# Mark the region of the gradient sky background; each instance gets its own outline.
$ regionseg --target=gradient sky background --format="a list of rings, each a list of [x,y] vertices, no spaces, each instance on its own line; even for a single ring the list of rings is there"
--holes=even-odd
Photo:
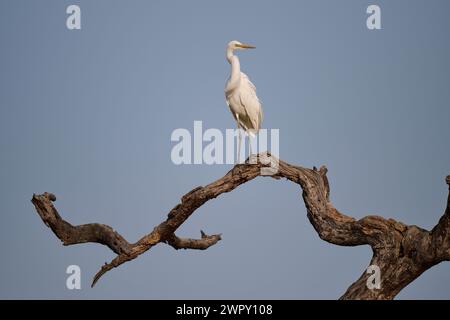
[[[161,244],[137,259],[106,274],[93,290],[89,286],[92,278],[102,264],[115,256],[108,248],[95,244],[65,247],[41,221],[30,201],[33,193],[54,192],[58,199],[55,204],[63,217],[73,224],[96,222],[110,224],[132,243],[154,228],[186,192],[197,186],[207,184],[227,173],[231,165],[174,165],[170,159],[172,130],[180,127],[192,130],[194,120],[202,120],[205,128],[235,128],[235,124],[226,105],[223,91],[230,67],[225,59],[226,44],[234,39],[257,45],[257,50],[240,53],[242,67],[256,85],[265,110],[264,128],[280,128],[280,155],[285,161],[309,167],[325,164],[329,169],[332,201],[338,209],[357,218],[373,213],[431,229],[443,213],[448,191],[444,177],[450,173],[450,89],[450,1],[196,1],[35,1],[1,0],[0,5],[0,246],[0,298],[312,298],[337,299],[362,273],[370,262],[371,247],[340,247],[321,241],[308,221],[298,185],[261,177],[203,206],[179,229],[178,236],[198,237],[200,228],[209,233],[223,233],[223,241],[206,251],[178,251]],[[433,267],[401,292],[398,298],[450,298],[450,262]],[[382,31],[369,31],[366,27],[366,7],[372,3],[382,6]],[[66,7],[72,3],[82,6],[82,31],[66,30]],[[82,290],[67,291],[65,270],[70,263],[82,267]]]

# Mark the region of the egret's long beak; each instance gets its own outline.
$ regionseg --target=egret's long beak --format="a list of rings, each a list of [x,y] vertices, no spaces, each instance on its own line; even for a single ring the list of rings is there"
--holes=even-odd
[[[244,49],[253,49],[257,47],[251,45],[245,44],[236,44],[236,46]]]

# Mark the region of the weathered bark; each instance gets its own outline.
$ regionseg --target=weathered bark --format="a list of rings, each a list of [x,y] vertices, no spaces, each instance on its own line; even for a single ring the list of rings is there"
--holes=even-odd
[[[431,267],[441,262],[450,260],[450,193],[444,215],[431,232],[412,225],[406,225],[397,221],[376,216],[367,216],[358,220],[340,213],[332,204],[329,197],[330,191],[325,167],[310,169],[292,165],[279,160],[278,172],[270,177],[277,179],[285,178],[301,186],[309,220],[321,239],[333,244],[345,246],[370,245],[374,251],[370,265],[379,266],[381,273],[381,289],[369,289],[366,284],[369,276],[365,271],[359,279],[348,288],[341,299],[392,299],[406,286]],[[118,233],[109,226],[97,223],[74,226],[62,219],[53,205],[56,197],[52,194],[33,195],[32,202],[43,221],[65,245],[90,242],[104,244],[117,254],[116,258],[103,266],[94,278],[92,286],[108,271],[137,257],[159,243],[165,243],[176,249],[206,249],[220,241],[222,235],[206,235],[202,230],[200,239],[184,239],[176,237],[175,232],[189,217],[192,213],[206,202],[243,184],[263,174],[261,169],[268,166],[268,153],[257,156],[262,160],[255,164],[246,163],[237,165],[222,178],[204,187],[197,187],[182,197],[181,202],[170,211],[166,220],[154,228],[152,232],[132,244],[128,242]],[[445,180],[450,188],[450,175]]]

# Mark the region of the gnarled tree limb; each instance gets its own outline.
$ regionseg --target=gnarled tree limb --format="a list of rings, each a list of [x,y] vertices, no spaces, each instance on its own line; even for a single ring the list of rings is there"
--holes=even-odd
[[[450,193],[445,212],[436,226],[430,232],[413,225],[407,225],[397,221],[376,216],[367,216],[358,220],[340,213],[332,204],[329,198],[330,191],[325,167],[310,169],[292,165],[280,160],[278,170],[272,177],[276,179],[285,178],[301,186],[309,220],[321,239],[333,244],[345,246],[370,245],[374,251],[370,265],[379,266],[381,273],[381,289],[369,289],[366,283],[370,275],[364,272],[359,279],[348,288],[341,299],[392,299],[406,286],[431,267],[441,262],[450,260]],[[202,230],[200,239],[184,239],[176,237],[175,232],[189,217],[192,213],[206,202],[222,194],[233,190],[240,185],[262,175],[261,169],[267,166],[269,154],[260,154],[258,159],[265,159],[255,164],[246,163],[237,165],[222,178],[204,187],[197,187],[182,197],[181,202],[169,212],[167,219],[134,244],[129,243],[118,233],[109,226],[97,223],[74,226],[62,219],[53,205],[56,197],[52,194],[33,195],[32,202],[43,221],[65,245],[90,242],[104,244],[117,254],[116,258],[103,266],[94,278],[92,286],[108,271],[137,257],[159,243],[165,243],[176,249],[206,249],[221,240],[221,235],[206,235]],[[450,175],[446,180],[450,188]]]

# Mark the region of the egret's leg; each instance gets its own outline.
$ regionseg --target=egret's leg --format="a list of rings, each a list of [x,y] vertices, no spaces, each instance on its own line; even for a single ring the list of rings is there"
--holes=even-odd
[[[237,163],[240,163],[240,158],[241,142],[242,138],[241,134],[241,130],[239,122],[239,116],[236,112],[236,117],[239,134],[238,143],[238,150]]]
[[[238,124],[239,137],[238,144],[238,148],[237,163],[240,163],[240,156],[241,146],[242,138],[241,129],[239,125]]]
[[[248,137],[249,141],[249,163],[252,164],[257,164],[257,153],[253,154],[252,146],[251,139],[252,141],[252,137],[249,133]],[[256,142],[257,144],[257,141]],[[257,152],[257,149],[256,151]]]

